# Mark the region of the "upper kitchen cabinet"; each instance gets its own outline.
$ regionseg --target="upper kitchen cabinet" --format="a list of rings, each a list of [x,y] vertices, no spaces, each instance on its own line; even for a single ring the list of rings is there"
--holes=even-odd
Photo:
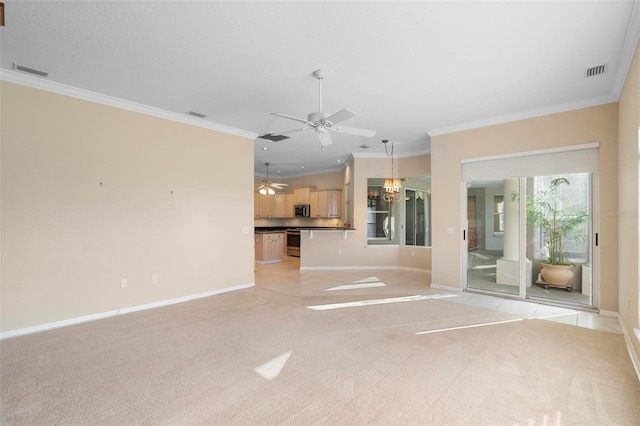
[[[297,205],[306,205],[310,204],[310,195],[311,189],[309,188],[297,188],[293,190],[294,204]]]
[[[337,190],[324,190],[320,191],[310,191],[310,200],[311,218],[339,218],[340,216],[341,191]]]
[[[278,193],[273,196],[274,198],[274,214],[270,217],[282,218],[286,217],[286,194],[282,193]]]
[[[294,206],[295,205],[294,198],[294,194],[290,193],[289,193],[285,195],[285,218],[293,218],[295,217],[295,213]]]
[[[254,195],[254,218],[267,218],[276,217],[276,195],[264,195],[257,192]],[[282,201],[284,211],[284,198]]]

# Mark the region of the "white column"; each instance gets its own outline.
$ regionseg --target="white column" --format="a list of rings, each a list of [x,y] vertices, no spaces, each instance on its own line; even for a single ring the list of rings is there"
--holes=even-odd
[[[519,179],[505,179],[503,186],[504,215],[503,254],[503,258],[497,260],[496,283],[517,286],[518,286],[520,273],[519,270],[520,265],[519,258],[519,221],[520,210],[518,197],[514,198],[514,194],[519,194]],[[527,260],[526,266],[527,270],[527,276],[530,276],[531,262]],[[529,279],[526,286],[530,286]]]
[[[505,179],[503,189],[504,211],[504,224],[503,247],[503,259],[513,261],[519,261],[519,256],[519,199],[514,199],[513,195],[519,194],[519,179]]]

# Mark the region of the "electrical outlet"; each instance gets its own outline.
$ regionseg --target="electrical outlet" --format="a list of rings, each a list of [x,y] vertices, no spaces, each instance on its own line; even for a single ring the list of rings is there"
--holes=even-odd
[[[338,255],[342,255],[342,251],[340,248],[338,251]]]
[[[127,284],[127,279],[121,279],[120,284],[121,288],[126,288],[128,283]]]
[[[414,257],[415,257],[415,252],[413,251],[411,251],[411,256]]]
[[[157,284],[158,282],[158,276],[157,274],[153,274],[151,278],[153,284]]]

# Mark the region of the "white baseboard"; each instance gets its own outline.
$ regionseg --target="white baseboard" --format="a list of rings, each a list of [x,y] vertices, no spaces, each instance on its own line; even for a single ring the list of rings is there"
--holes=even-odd
[[[239,285],[181,297],[131,307],[108,311],[106,312],[68,319],[9,331],[0,333],[0,340],[58,328],[82,323],[149,309],[176,304],[229,292],[253,287],[256,283],[249,283]]]
[[[432,289],[436,289],[449,291],[456,292],[462,292],[462,288],[460,287],[456,287],[434,283],[432,281],[431,285],[430,285]]]
[[[353,270],[403,270],[424,273],[431,273],[431,270],[427,269],[397,266],[300,266],[300,271],[330,271]]]
[[[603,309],[599,310],[599,314],[603,316],[608,317],[617,318],[619,321],[620,319],[618,313],[619,312],[614,311],[602,310]]]
[[[629,354],[637,376],[637,377],[640,382],[640,360],[633,346],[631,339],[636,338],[640,341],[640,329],[633,329],[635,336],[631,336],[628,334],[626,329],[621,318],[617,312],[614,312],[615,315],[611,315],[616,318],[617,318],[620,328],[622,331]]]

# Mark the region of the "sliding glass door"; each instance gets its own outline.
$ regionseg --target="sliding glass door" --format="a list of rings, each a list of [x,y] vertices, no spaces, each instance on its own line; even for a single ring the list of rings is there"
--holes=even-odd
[[[544,300],[563,305],[595,307],[594,276],[593,173],[567,173],[550,175],[467,182],[466,236],[464,244],[466,261],[466,290],[508,295],[515,297]]]
[[[569,174],[538,176],[527,178],[527,258],[532,259],[532,285],[527,287],[526,295],[530,298],[547,299],[563,303],[590,306],[594,306],[593,277],[594,264],[593,245],[593,173],[571,173]]]
[[[467,287],[471,289],[516,295],[520,295],[518,263],[519,259],[519,223],[517,207],[518,185],[518,179],[479,181],[468,182],[467,193]],[[513,190],[516,198],[511,198]]]

